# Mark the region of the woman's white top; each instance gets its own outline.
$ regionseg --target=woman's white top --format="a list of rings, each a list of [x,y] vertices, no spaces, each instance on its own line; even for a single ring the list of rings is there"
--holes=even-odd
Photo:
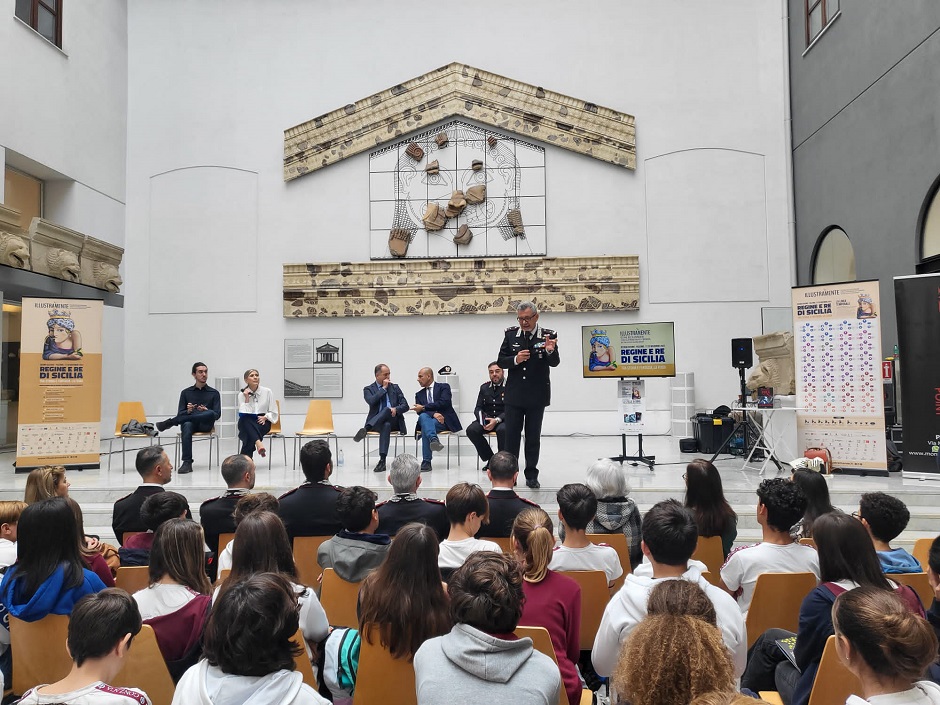
[[[263,415],[273,424],[277,422],[278,418],[278,414],[272,391],[268,388],[259,385],[255,392],[251,393],[246,401],[245,394],[241,391],[238,392],[238,398],[239,402],[238,413],[251,414],[258,416]]]
[[[137,604],[143,620],[147,620],[174,613],[183,607],[199,594],[184,585],[165,583],[156,583],[148,587],[134,593],[133,597]]]
[[[846,705],[940,705],[940,686],[930,681],[921,681],[914,684],[914,687],[909,690],[897,693],[872,696],[867,700],[855,695],[850,696],[846,701]]]

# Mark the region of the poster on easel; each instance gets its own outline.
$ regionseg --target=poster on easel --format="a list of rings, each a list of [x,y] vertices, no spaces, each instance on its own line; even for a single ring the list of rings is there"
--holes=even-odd
[[[626,434],[640,433],[644,432],[644,418],[646,407],[645,380],[626,380],[622,379],[618,383],[618,412],[620,420],[620,430]]]
[[[940,348],[940,273],[899,277],[894,279],[899,348],[904,370],[900,374],[903,427],[902,469],[904,477],[939,478],[938,455],[940,448],[940,370],[937,365],[937,352]]]
[[[813,447],[825,447],[831,452],[834,468],[887,474],[884,405],[881,386],[881,334],[879,318],[880,304],[878,280],[792,288],[792,302],[796,355],[797,407],[803,410],[797,413],[798,451]]]
[[[29,298],[22,299],[20,394],[16,449],[16,471],[20,472],[47,465],[60,465],[85,468],[99,466],[101,407],[103,301],[90,300]]]

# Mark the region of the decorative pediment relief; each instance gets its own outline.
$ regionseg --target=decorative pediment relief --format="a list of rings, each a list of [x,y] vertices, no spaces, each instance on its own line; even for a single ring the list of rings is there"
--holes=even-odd
[[[0,204],[0,264],[20,269],[31,270],[30,259],[31,251],[29,234],[22,230],[20,226],[21,211]]]
[[[532,300],[542,311],[563,312],[594,311],[634,311],[639,309],[639,265],[637,256],[599,257],[405,260],[391,262],[284,264],[284,295],[283,312],[286,317],[392,316],[471,314],[503,314],[514,311],[519,301]]]
[[[67,281],[80,282],[80,255],[86,235],[37,217],[32,219],[29,231],[33,242],[33,271]]]
[[[413,131],[426,128],[436,122],[456,116],[538,140],[629,169],[636,168],[635,118],[631,115],[455,62],[285,130],[284,179],[288,181],[391,141]]]

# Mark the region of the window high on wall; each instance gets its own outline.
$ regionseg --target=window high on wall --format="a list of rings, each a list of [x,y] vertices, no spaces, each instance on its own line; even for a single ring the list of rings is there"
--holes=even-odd
[[[62,4],[65,0],[15,0],[15,16],[35,30],[50,42],[61,48],[62,44]]]
[[[813,41],[834,18],[838,14],[840,7],[840,0],[804,0],[805,4],[805,9],[806,43],[808,47]]]
[[[856,280],[856,265],[854,251],[852,244],[845,232],[837,227],[833,227],[824,233],[818,242],[813,263],[813,284],[823,284]]]
[[[43,182],[33,177],[10,168],[6,167],[4,177],[4,195],[3,202],[6,206],[17,209],[21,215],[20,225],[24,230],[28,229],[33,218],[42,216]]]
[[[920,262],[917,267],[918,273],[931,273],[940,271],[940,177],[933,186],[924,206],[922,218]]]

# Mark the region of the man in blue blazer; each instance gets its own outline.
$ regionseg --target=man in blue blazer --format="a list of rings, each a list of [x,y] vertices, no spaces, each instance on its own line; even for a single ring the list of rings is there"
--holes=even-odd
[[[449,384],[434,382],[434,374],[432,368],[424,367],[418,372],[418,383],[422,387],[415,395],[416,404],[411,408],[419,414],[417,424],[422,436],[422,447],[423,451],[421,472],[431,471],[432,451],[439,451],[443,449],[437,434],[444,430],[455,432],[461,430],[462,426],[452,404],[452,394]]]
[[[379,435],[379,449],[380,459],[374,469],[376,473],[386,473],[386,458],[389,447],[392,428],[402,434],[407,434],[406,426],[403,416],[409,409],[407,402],[398,385],[390,382],[390,370],[387,365],[380,363],[374,368],[375,382],[363,388],[364,399],[369,406],[369,411],[365,424],[354,436],[355,442],[360,442],[369,431],[377,431]]]

